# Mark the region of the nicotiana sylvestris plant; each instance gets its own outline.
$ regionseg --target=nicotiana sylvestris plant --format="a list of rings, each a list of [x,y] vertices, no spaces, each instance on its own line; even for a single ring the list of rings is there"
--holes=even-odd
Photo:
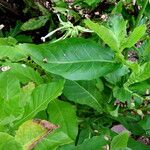
[[[54,43],[32,44],[23,43],[19,45],[13,37],[5,38],[0,38],[0,62],[1,66],[0,79],[0,149],[26,150],[30,149],[45,150],[68,150],[81,150],[85,149],[90,150],[109,149],[113,150],[124,149],[141,149],[148,150],[149,147],[133,139],[131,134],[137,136],[141,135],[150,136],[149,127],[149,117],[147,113],[149,106],[142,105],[149,101],[148,100],[150,77],[150,60],[149,53],[150,41],[145,41],[142,48],[138,49],[135,45],[146,33],[146,24],[135,27],[133,31],[127,33],[127,23],[121,15],[113,15],[105,25],[96,23],[88,19],[84,21],[87,28],[83,28],[79,31],[92,31],[91,36],[89,39],[75,37],[62,39]],[[110,129],[115,121],[123,125],[125,131],[117,135]],[[140,58],[134,62],[128,61],[128,50],[135,49]],[[71,32],[68,36],[70,37],[75,26],[70,25]]]

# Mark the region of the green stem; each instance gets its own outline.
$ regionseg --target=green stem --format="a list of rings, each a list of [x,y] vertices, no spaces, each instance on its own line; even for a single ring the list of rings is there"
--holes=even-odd
[[[136,28],[139,24],[139,22],[140,22],[142,17],[147,5],[149,0],[145,0],[142,8],[139,13],[136,21],[135,26]]]

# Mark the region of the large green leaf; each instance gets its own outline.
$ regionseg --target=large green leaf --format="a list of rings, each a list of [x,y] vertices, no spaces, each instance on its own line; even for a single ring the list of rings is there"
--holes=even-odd
[[[101,47],[94,42],[92,41],[79,38],[71,38],[51,44],[34,45],[29,44],[25,44],[18,46],[23,49],[24,49],[31,55],[33,60],[38,64],[43,67],[46,71],[63,76],[65,78],[72,80],[90,80],[96,78],[100,76],[103,76],[111,72],[117,68],[118,68],[118,64],[114,62],[114,54],[111,50],[107,48]]]
[[[114,137],[111,143],[111,150],[118,150],[126,148],[127,146],[128,141],[129,137],[129,133],[125,131],[126,132],[123,132],[118,135]]]
[[[59,125],[61,130],[62,131],[68,135],[70,137],[75,140],[78,132],[78,127],[76,114],[75,109],[72,105],[66,102],[58,100],[54,100],[56,101],[52,101],[49,105],[48,109],[49,117],[50,121],[54,123]]]
[[[18,78],[20,82],[24,83],[31,82],[31,81],[36,83],[37,84],[41,84],[43,82],[41,76],[40,78],[40,74],[32,68],[24,64],[14,63],[4,63],[3,66],[8,66],[10,67],[10,71],[13,76],[17,77],[17,80]]]
[[[23,149],[20,143],[15,140],[15,138],[6,133],[0,132],[0,150],[23,150]]]
[[[102,99],[100,92],[98,90],[94,84],[93,86],[93,83],[89,81],[80,81],[82,82],[71,81],[67,80],[65,84],[65,86],[63,92],[66,97],[71,101],[76,102],[74,103],[84,104],[89,106],[97,110],[97,111],[101,111],[102,109],[100,103],[100,102]]]
[[[35,150],[56,150],[59,146],[71,143],[73,142],[71,138],[68,138],[70,137],[66,134],[60,131],[57,131],[57,130],[53,132],[43,139],[40,143],[36,145]]]
[[[29,97],[29,101],[27,101],[27,103],[25,107],[25,112],[23,117],[18,123],[17,121],[17,125],[23,122],[32,118],[39,112],[45,109],[46,109],[46,108],[50,101],[51,101],[56,98],[60,95],[61,95],[62,89],[63,91],[64,80],[58,80],[57,82],[53,82],[46,84],[42,84],[34,89],[32,93],[30,99]]]
[[[15,137],[16,141],[17,141],[22,144],[22,145],[24,149],[25,150],[31,149],[40,141],[51,132],[57,128],[58,127],[53,124],[49,122],[44,120],[37,119],[35,120],[29,120],[23,123],[19,128],[16,133]]]

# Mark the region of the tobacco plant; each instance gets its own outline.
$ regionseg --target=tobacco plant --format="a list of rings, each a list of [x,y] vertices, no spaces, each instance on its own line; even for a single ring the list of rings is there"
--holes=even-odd
[[[100,21],[95,18],[84,18],[80,24],[74,25],[69,21],[60,19],[60,14],[63,18],[67,17],[59,6],[64,6],[65,2],[60,3],[56,1],[56,9],[58,14],[60,27],[53,26],[48,36],[44,37],[44,43],[38,44],[26,42],[26,37],[22,31],[40,29],[48,21],[55,23],[50,13],[42,5],[38,4],[35,6],[41,11],[43,16],[39,16],[37,19],[33,18],[23,24],[19,23],[19,30],[17,26],[9,32],[6,32],[0,39],[0,114],[0,150],[27,150],[31,149],[38,150],[84,150],[82,149],[92,150],[150,150],[149,146],[140,142],[139,137],[150,138],[150,118],[149,114],[150,108],[150,92],[150,45],[149,34],[147,26],[148,19],[142,16],[148,12],[145,7],[135,20],[129,21],[125,18],[121,8],[128,3],[132,3],[132,1],[128,2],[120,1],[111,11],[108,17],[105,21]],[[46,38],[53,35],[58,29],[62,29],[62,37],[52,39],[45,41]],[[93,8],[100,2],[96,0],[90,1],[84,0],[83,6],[87,6]],[[32,7],[30,6],[23,11],[27,11]],[[17,41],[19,35],[23,39]],[[76,1],[75,5],[79,3],[82,1]],[[88,36],[83,36],[85,31]],[[10,33],[16,33],[13,37]]]

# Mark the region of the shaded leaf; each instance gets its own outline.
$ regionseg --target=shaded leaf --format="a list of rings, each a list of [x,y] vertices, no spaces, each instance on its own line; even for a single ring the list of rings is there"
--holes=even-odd
[[[49,18],[48,16],[40,16],[37,18],[33,18],[24,23],[21,28],[23,31],[32,30],[38,29],[39,28],[45,25]]]

